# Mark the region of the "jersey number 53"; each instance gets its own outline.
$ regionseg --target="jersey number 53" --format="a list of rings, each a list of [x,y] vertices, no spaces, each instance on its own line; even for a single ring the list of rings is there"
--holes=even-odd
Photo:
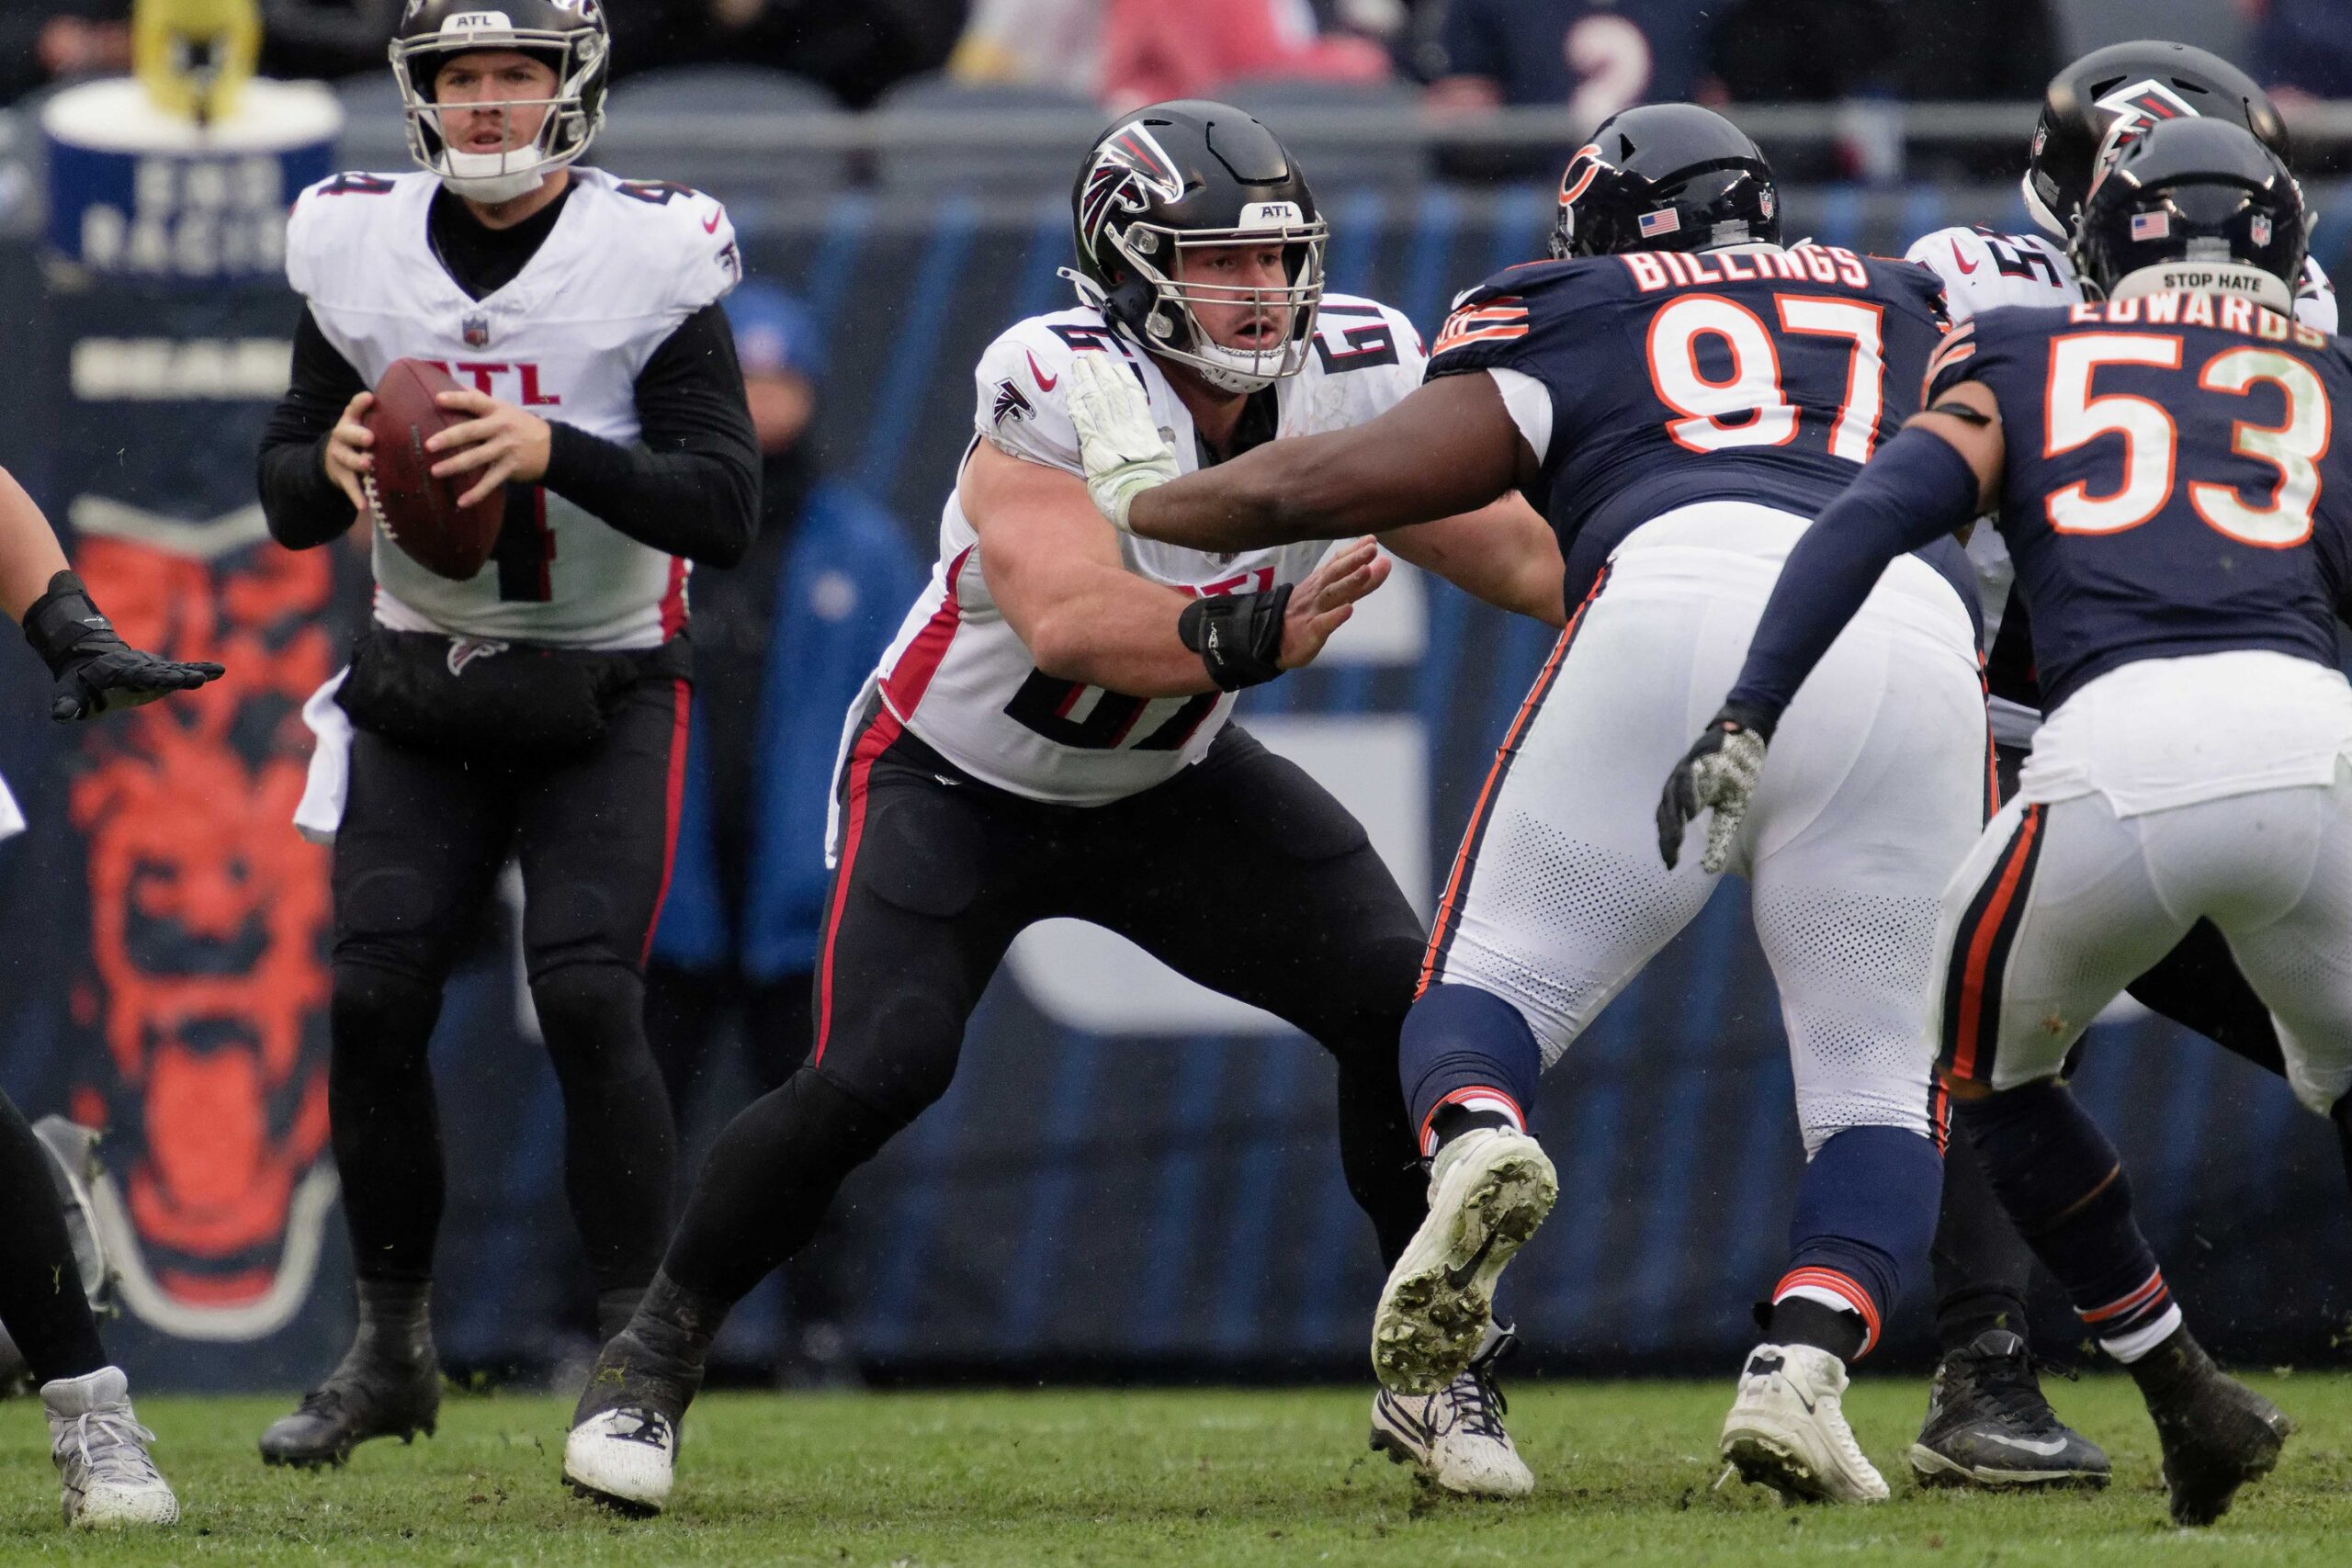
[[[2050,344],[2045,456],[2056,457],[2113,433],[2122,437],[2122,477],[2116,489],[2096,495],[2079,479],[2049,495],[2047,520],[2061,534],[2111,534],[2140,526],[2160,513],[2176,492],[2180,440],[2173,412],[2155,400],[2122,392],[2098,393],[2094,384],[2102,367],[2140,367],[2187,374],[2182,337],[2167,334],[2085,332],[2053,338]],[[2259,547],[2286,549],[2308,539],[2322,480],[2318,462],[2331,445],[2332,412],[2324,386],[2310,365],[2282,350],[2243,345],[2213,354],[2195,373],[2196,389],[2244,398],[2258,386],[2277,387],[2284,395],[2283,420],[2276,425],[2233,420],[2231,451],[2278,470],[2268,504],[2248,505],[2237,485],[2191,478],[2186,482],[2188,502],[2202,522],[2234,541]],[[2184,386],[2178,399],[2183,406],[2200,400]]]

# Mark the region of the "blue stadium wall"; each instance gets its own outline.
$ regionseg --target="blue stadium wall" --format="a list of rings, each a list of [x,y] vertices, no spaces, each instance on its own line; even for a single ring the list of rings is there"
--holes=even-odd
[[[288,1386],[324,1371],[348,1331],[347,1254],[323,1161],[323,860],[281,829],[304,745],[292,710],[363,604],[365,566],[348,551],[297,561],[251,534],[251,449],[269,398],[231,371],[198,398],[87,346],[286,339],[297,307],[283,290],[143,290],[52,275],[24,247],[2,248],[0,455],[53,512],[101,524],[96,569],[130,573],[119,616],[177,648],[234,648],[247,694],[207,723],[120,739],[50,730],[31,656],[0,653],[0,763],[35,824],[0,855],[0,1082],[31,1113],[68,1110],[104,1122],[126,1224],[141,1236],[143,1299],[110,1333],[144,1387]],[[1322,1054],[1289,1032],[1091,1031],[1004,975],[982,1004],[951,1095],[849,1186],[816,1254],[860,1358],[883,1376],[1359,1376],[1378,1264],[1339,1177]],[[1735,888],[1717,899],[1545,1081],[1537,1119],[1564,1176],[1558,1216],[1510,1276],[1506,1308],[1540,1359],[1566,1370],[1721,1370],[1750,1336],[1749,1303],[1774,1275],[1799,1160],[1783,1042],[1768,976]],[[1068,221],[1058,200],[1016,209],[846,196],[806,213],[742,213],[750,267],[804,294],[831,336],[820,445],[828,466],[889,504],[925,545],[970,424],[974,357],[1007,321],[1061,303]],[[2146,1224],[2200,1330],[2228,1353],[2308,1364],[2334,1359],[2352,1301],[2352,1240],[2331,1132],[2267,1077],[2158,1020],[2096,1029],[2080,1086],[2130,1160]],[[585,1348],[589,1290],[562,1198],[560,1099],[542,1054],[522,1035],[505,942],[494,918],[454,983],[434,1050],[451,1172],[436,1317],[445,1357],[465,1368],[544,1370]],[[1435,585],[1428,592],[1425,658],[1311,671],[1250,694],[1243,722],[1405,720],[1420,739],[1428,877],[1442,874],[1482,773],[1550,638]],[[1431,190],[1334,199],[1331,284],[1395,302],[1429,331],[1456,288],[1540,251],[1549,192]],[[1880,251],[1970,212],[1941,188],[1887,196],[1792,192],[1794,231]],[[773,1282],[737,1314],[721,1349],[738,1369],[763,1365],[792,1315]],[[684,1108],[690,1170],[743,1089],[723,1074]],[[1922,1353],[1924,1292],[1905,1308],[1889,1355]],[[173,562],[123,565],[123,551],[161,539]],[[2320,253],[2338,261],[2351,229],[2331,220]],[[2049,1314],[2052,1348],[2076,1337]]]

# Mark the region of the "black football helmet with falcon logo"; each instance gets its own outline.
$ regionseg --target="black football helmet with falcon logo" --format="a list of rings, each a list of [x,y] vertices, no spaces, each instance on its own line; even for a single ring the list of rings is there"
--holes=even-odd
[[[1636,107],[1609,118],[1573,156],[1564,175],[1549,250],[1557,260],[1640,251],[1693,251],[1747,243],[1780,243],[1781,229],[1779,202],[1770,168],[1754,141],[1726,118],[1694,104],[1672,103]]]
[[[2287,131],[2279,113],[2264,90],[2247,74],[2207,51],[2174,42],[2139,39],[2092,51],[2060,72],[2048,85],[2022,183],[2027,208],[2037,225],[2061,242],[2073,238],[2086,200],[2101,167],[2114,159],[2127,142],[2154,125],[2182,118],[2218,118],[2246,129],[2284,163],[2290,162]]]
[[[1304,175],[1277,137],[1244,110],[1209,100],[1178,100],[1146,107],[1121,119],[1091,146],[1071,194],[1076,266],[1063,271],[1084,303],[1098,310],[1118,333],[1148,353],[1188,365],[1212,385],[1234,393],[1257,390],[1304,367],[1323,288],[1323,261],[1328,231]],[[1244,288],[1180,277],[1179,257],[1204,247],[1270,243],[1283,246],[1285,283],[1279,288]],[[1193,310],[1200,304],[1255,304],[1283,329],[1257,346],[1238,349],[1213,342]]]

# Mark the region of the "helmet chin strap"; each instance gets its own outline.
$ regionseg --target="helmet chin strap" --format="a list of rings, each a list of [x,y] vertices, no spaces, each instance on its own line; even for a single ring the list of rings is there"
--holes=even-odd
[[[443,185],[459,197],[491,206],[517,198],[537,188],[554,170],[539,163],[517,174],[496,172],[504,160],[500,154],[471,154],[445,152],[443,161],[447,167],[441,176]],[[467,172],[467,164],[492,165],[487,171]]]
[[[2168,291],[2201,291],[2252,299],[2255,302],[2291,318],[2294,309],[2294,290],[2286,281],[2257,266],[2244,263],[2178,260],[2142,267],[2121,276],[2106,292],[2108,299],[2120,300]]]

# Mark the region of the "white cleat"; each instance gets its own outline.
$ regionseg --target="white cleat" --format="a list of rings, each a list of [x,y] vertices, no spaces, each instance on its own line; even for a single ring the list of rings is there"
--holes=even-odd
[[[1508,1407],[1494,1380],[1494,1363],[1517,1343],[1510,1331],[1491,1326],[1470,1367],[1449,1386],[1430,1396],[1400,1395],[1384,1388],[1376,1394],[1372,1415],[1371,1443],[1374,1450],[1386,1452],[1394,1462],[1413,1464],[1419,1477],[1447,1492],[1472,1497],[1513,1498],[1527,1496],[1534,1487],[1532,1472],[1519,1455],[1500,1419]]]
[[[1861,1451],[1841,1411],[1841,1396],[1849,1382],[1842,1361],[1827,1351],[1809,1346],[1765,1344],[1752,1350],[1739,1382],[1737,1398],[1724,1426],[1721,1441],[1722,1457],[1748,1483],[1770,1486],[1788,1499],[1856,1503],[1881,1502],[1889,1498],[1889,1486]]]
[[[1477,1127],[1443,1145],[1432,1161],[1430,1213],[1391,1272],[1376,1308],[1372,1351],[1375,1373],[1384,1388],[1405,1394],[1433,1396],[1456,1382],[1477,1351],[1490,1321],[1495,1282],[1503,1268],[1543,1223],[1557,1198],[1557,1179],[1552,1164],[1534,1139],[1518,1131]]]
[[[677,1442],[675,1427],[665,1414],[642,1406],[625,1405],[596,1413],[571,1428],[567,1440],[563,1468],[566,1482],[579,1494],[631,1514],[652,1515],[663,1511],[671,1495]]]
[[[63,1521],[72,1528],[96,1529],[172,1525],[180,1517],[176,1497],[146,1450],[155,1436],[138,1423],[129,1398],[127,1377],[119,1369],[109,1366],[77,1378],[53,1381],[40,1387],[51,1435],[52,1459],[62,1475]]]

